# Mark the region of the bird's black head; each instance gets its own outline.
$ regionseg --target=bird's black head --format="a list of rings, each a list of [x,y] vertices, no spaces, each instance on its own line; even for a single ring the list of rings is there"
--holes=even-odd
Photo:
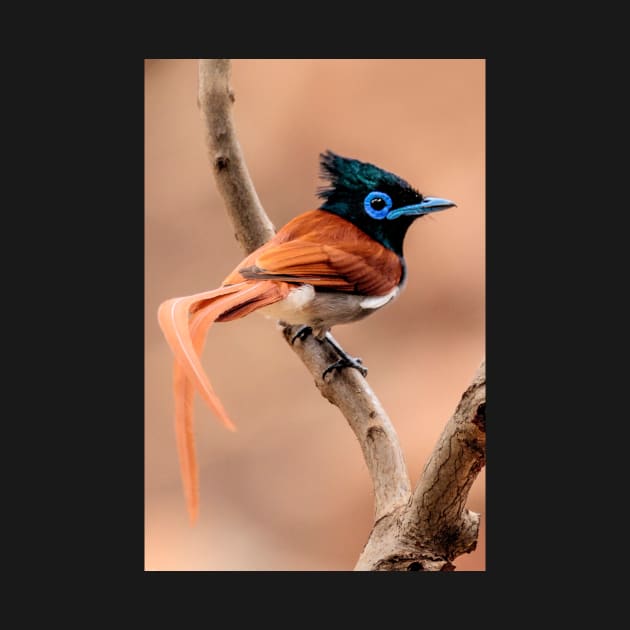
[[[404,180],[396,175],[371,164],[340,156],[330,151],[321,154],[321,176],[330,183],[318,190],[318,196],[325,200],[320,209],[336,214],[350,221],[377,241],[401,256],[404,237],[409,227],[414,220],[428,213],[452,207],[454,203],[446,199],[431,197],[425,197]]]

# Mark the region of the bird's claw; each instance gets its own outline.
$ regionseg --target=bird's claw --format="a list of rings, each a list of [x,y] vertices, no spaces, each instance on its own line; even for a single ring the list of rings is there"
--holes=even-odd
[[[301,325],[295,333],[291,338],[291,345],[294,345],[295,341],[299,338],[302,342],[308,337],[308,335],[312,333],[312,327],[305,325]]]
[[[326,368],[322,374],[322,379],[326,380],[325,379],[326,375],[331,372],[335,370],[339,370],[345,368],[352,368],[356,369],[365,377],[367,376],[368,370],[365,366],[362,365],[362,361],[360,358],[346,357],[340,359]]]
[[[363,364],[362,359],[357,357],[352,357],[346,354],[344,350],[333,340],[328,332],[325,339],[335,350],[341,358],[327,367],[322,374],[323,380],[330,373],[335,370],[340,370],[344,368],[352,368],[356,369],[366,378],[368,370]],[[290,337],[290,342],[292,346],[299,338],[302,342],[313,332],[312,327],[307,325],[300,325],[295,332]]]

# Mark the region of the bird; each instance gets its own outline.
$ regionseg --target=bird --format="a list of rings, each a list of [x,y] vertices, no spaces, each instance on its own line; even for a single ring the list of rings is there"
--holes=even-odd
[[[365,378],[367,370],[360,359],[348,355],[332,337],[331,327],[358,321],[382,308],[397,298],[406,283],[407,269],[403,253],[403,242],[409,227],[419,218],[457,205],[448,199],[423,195],[402,178],[373,164],[342,156],[327,149],[320,156],[320,177],[326,182],[315,191],[321,201],[318,207],[293,218],[263,245],[245,257],[216,289],[163,301],[158,308],[158,323],[174,355],[173,378],[176,441],[183,487],[191,524],[197,520],[199,508],[199,487],[193,427],[193,400],[196,391],[226,428],[234,432],[236,428],[212,386],[200,361],[208,331],[215,322],[229,322],[256,312],[276,320],[283,326],[293,326],[292,344],[311,335],[333,347],[339,359],[325,370],[322,376],[346,368],[356,368]]]

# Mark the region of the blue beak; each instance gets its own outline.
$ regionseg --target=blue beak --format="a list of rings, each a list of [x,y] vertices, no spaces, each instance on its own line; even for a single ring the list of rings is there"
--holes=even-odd
[[[449,200],[435,197],[425,197],[420,204],[411,205],[395,209],[388,213],[386,217],[388,219],[395,219],[403,215],[414,216],[420,216],[432,212],[440,211],[452,207],[456,207],[455,203]]]

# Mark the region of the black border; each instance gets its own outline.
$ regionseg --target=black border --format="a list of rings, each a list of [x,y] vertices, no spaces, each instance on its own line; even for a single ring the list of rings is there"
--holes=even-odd
[[[95,566],[110,566],[115,572],[144,572],[155,586],[160,572],[144,572],[144,58],[107,60],[103,68],[104,81],[86,90],[82,84],[70,115],[78,123],[79,146],[87,150],[73,156],[75,167],[65,180],[77,201],[73,220],[78,236],[70,263],[79,274],[69,282],[79,297],[72,313],[71,333],[76,339],[78,357],[99,356],[100,360],[88,370],[81,360],[69,375],[63,375],[60,387],[69,394],[67,403],[75,412],[72,426],[57,429],[64,436],[64,429],[81,446],[79,461],[65,464],[68,485],[72,488],[67,506],[76,508],[71,531],[72,549],[84,549]],[[531,232],[539,231],[541,220],[535,209],[535,169],[524,151],[532,124],[522,115],[528,88],[523,84],[523,66],[515,67],[514,60],[488,54],[483,49],[460,55],[400,55],[393,58],[486,58],[487,109],[487,371],[488,371],[487,427],[488,427],[487,519],[487,571],[462,578],[450,573],[448,590],[454,582],[464,580],[468,586],[498,574],[512,573],[529,560],[524,550],[531,539],[533,488],[545,481],[533,481],[537,449],[545,444],[538,427],[524,436],[523,427],[537,421],[541,404],[523,400],[523,387],[531,382],[532,357],[529,344],[535,342],[537,317],[528,317],[541,307],[532,270],[542,265],[537,260]],[[418,592],[419,585],[408,578],[351,574],[362,584],[392,585],[398,597]],[[326,579],[342,579],[345,573],[321,573]],[[221,574],[220,581],[231,584],[238,576]],[[309,56],[269,55],[269,58],[309,58]],[[97,408],[88,419],[80,410]],[[81,143],[81,136],[89,131],[89,142]],[[422,588],[435,581],[423,577]],[[339,55],[339,58],[371,58]]]

